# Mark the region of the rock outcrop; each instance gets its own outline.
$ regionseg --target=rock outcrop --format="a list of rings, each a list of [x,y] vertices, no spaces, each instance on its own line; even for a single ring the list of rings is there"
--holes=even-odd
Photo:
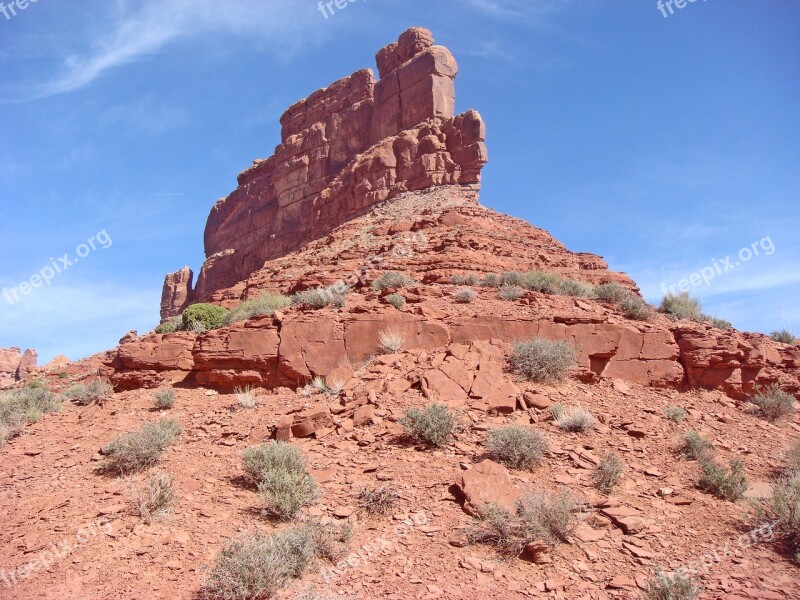
[[[37,351],[30,349],[21,352],[20,348],[13,347],[0,349],[0,389],[12,387],[16,382],[22,380],[36,369],[37,359]]]
[[[195,290],[191,290],[191,271],[185,269],[167,276],[162,297],[162,320],[179,313],[188,300],[207,300],[215,292],[235,285],[262,267],[265,261],[279,257],[325,235],[344,222],[401,193],[441,185],[479,185],[481,169],[487,160],[484,123],[476,110],[454,117],[456,61],[446,48],[435,45],[431,32],[417,27],[402,34],[399,40],[378,52],[379,81],[368,68],[340,80],[291,106],[282,117],[282,141],[270,158],[258,161],[238,176],[238,189],[214,205],[205,230],[206,261],[201,269]]]

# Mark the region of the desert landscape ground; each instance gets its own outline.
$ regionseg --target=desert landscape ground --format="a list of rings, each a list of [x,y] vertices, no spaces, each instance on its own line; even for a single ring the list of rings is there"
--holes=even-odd
[[[274,153],[239,173],[237,189],[213,206],[204,235],[206,258],[197,278],[188,266],[165,277],[158,329],[127,334],[115,348],[75,362],[62,358],[38,367],[35,352],[12,348],[0,352],[0,515],[0,598],[84,599],[304,599],[507,598],[780,600],[800,597],[800,344],[787,331],[769,335],[738,331],[684,293],[670,294],[659,307],[646,304],[635,281],[592,254],[572,252],[543,229],[480,205],[481,170],[490,158],[485,125],[477,109],[455,115],[456,59],[424,28],[413,28],[376,53],[377,71],[363,69],[295,103],[283,113],[281,140]]]

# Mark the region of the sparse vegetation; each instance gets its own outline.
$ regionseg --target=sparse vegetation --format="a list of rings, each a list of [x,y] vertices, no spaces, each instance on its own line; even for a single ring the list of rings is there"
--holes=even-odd
[[[248,449],[243,453],[243,467],[249,478],[257,484],[267,512],[283,520],[290,520],[303,508],[311,504],[321,493],[315,480],[308,472],[305,460],[300,450],[292,445],[282,442],[272,442]]]
[[[510,301],[516,301],[523,296],[524,291],[520,286],[507,284],[500,287],[498,293],[499,297],[503,300]]]
[[[800,472],[796,472],[778,482],[774,489],[773,496],[770,500],[763,500],[757,505],[756,510],[757,517],[762,524],[770,525],[775,536],[792,554],[796,553],[800,554]]]
[[[568,340],[551,341],[544,338],[534,338],[533,340],[515,343],[510,361],[513,371],[529,380],[546,383],[550,383],[562,381],[567,378],[570,370],[576,363],[577,359],[575,347]]]
[[[664,297],[660,306],[659,311],[669,316],[675,320],[686,319],[697,321],[702,320],[703,316],[701,304],[699,300],[694,298],[687,292],[682,292],[678,294],[669,294]]]
[[[243,387],[235,387],[234,392],[238,406],[247,409],[255,408],[257,403],[254,391],[251,386],[248,385]]]
[[[394,293],[386,296],[386,301],[395,308],[399,310],[402,309],[406,302],[405,298],[400,294]]]
[[[704,320],[713,327],[719,329],[724,330],[728,330],[732,328],[732,323],[728,321],[723,319],[710,316],[704,315]]]
[[[775,331],[770,334],[771,339],[778,342],[791,345],[795,344],[797,340],[791,332],[786,329]]]
[[[263,293],[255,299],[246,300],[227,314],[226,323],[229,324],[250,319],[258,316],[267,315],[271,315],[277,310],[291,305],[292,301],[290,297],[278,294]]]
[[[554,403],[547,409],[553,421],[556,422],[565,414],[566,408],[563,404],[559,403]]]
[[[472,289],[468,288],[463,288],[454,293],[454,298],[457,303],[468,304],[472,303],[477,298],[476,293]]]
[[[155,400],[154,401],[155,407],[162,410],[165,409],[171,409],[174,405],[174,392],[171,388],[168,388],[157,391],[154,396]]]
[[[619,303],[620,308],[626,317],[633,320],[648,321],[652,319],[654,312],[653,308],[638,296],[628,292]]]
[[[490,458],[503,463],[514,469],[520,469],[533,470],[543,461],[544,455],[549,449],[549,443],[542,433],[536,430],[532,431],[522,426],[512,425],[508,427],[490,430],[487,437],[486,445]]]
[[[353,527],[351,521],[344,521],[341,525],[334,522],[325,523],[311,522],[305,524],[311,531],[314,544],[314,551],[317,556],[326,560],[332,563],[336,563],[346,555],[353,533]]]
[[[381,291],[388,289],[398,289],[411,286],[418,284],[414,279],[400,272],[394,271],[387,271],[373,281],[371,285],[374,290]]]
[[[172,333],[183,329],[183,325],[182,316],[176,316],[162,323],[155,328],[155,333],[162,334]]]
[[[781,390],[778,385],[774,385],[768,388],[760,390],[750,401],[758,407],[763,417],[767,420],[773,423],[787,419],[795,412],[795,398],[790,394]]]
[[[621,479],[624,471],[624,463],[616,454],[612,452],[603,457],[594,474],[594,480],[598,489],[605,494],[609,494]]]
[[[558,274],[544,271],[529,271],[520,275],[519,281],[519,285],[529,290],[547,294],[555,295],[562,293],[562,279]]]
[[[364,489],[358,494],[359,505],[362,510],[371,515],[386,515],[392,511],[400,497],[395,488],[390,485],[383,485],[374,489]]]
[[[476,274],[472,273],[468,274],[458,275],[453,275],[450,280],[451,284],[461,286],[475,286],[480,285],[481,280]]]
[[[624,298],[630,294],[627,290],[617,283],[613,282],[598,285],[594,290],[594,296],[599,300],[611,303],[620,303]]]
[[[459,420],[459,415],[444,404],[432,404],[421,410],[416,408],[409,408],[400,422],[409,436],[416,440],[433,446],[440,447],[446,445],[450,440]]]
[[[182,314],[182,329],[188,331],[193,331],[198,332],[198,329],[209,330],[217,329],[225,326],[228,312],[224,307],[203,303],[195,304],[186,308]]]
[[[22,388],[0,393],[0,448],[6,440],[18,436],[27,424],[40,420],[43,414],[57,412],[60,408],[60,401],[43,385],[29,385]]]
[[[81,406],[86,406],[103,401],[113,392],[113,388],[108,384],[100,380],[94,380],[89,385],[77,384],[69,387],[63,394],[65,398]]]
[[[490,504],[479,514],[477,526],[469,532],[470,542],[494,545],[502,554],[510,556],[519,556],[527,545],[535,541],[545,542],[553,546],[566,541],[577,523],[574,514],[580,505],[568,489],[563,489],[556,493],[534,491],[527,494],[521,498],[513,514],[497,504]]]
[[[791,445],[787,452],[787,459],[789,466],[790,472],[800,473],[800,438],[797,438]]]
[[[588,298],[594,296],[594,286],[584,282],[568,279],[566,279],[560,282],[559,291],[560,294],[574,297],[583,297]]]
[[[711,446],[711,442],[697,431],[691,430],[684,436],[681,448],[681,455],[685,458],[696,460],[701,460],[710,454]]]
[[[702,590],[696,580],[689,576],[682,573],[665,574],[658,572],[653,580],[649,582],[647,587],[644,592],[644,600],[696,600],[700,595]]]
[[[502,286],[501,279],[499,275],[495,273],[489,273],[482,279],[479,285],[486,287],[491,287],[498,288]]]
[[[165,516],[170,512],[174,504],[176,497],[174,478],[165,472],[149,473],[144,482],[133,488],[131,494],[131,500],[139,515],[149,522]]]
[[[154,465],[160,461],[163,451],[169,446],[175,443],[183,430],[179,423],[170,419],[163,419],[159,421],[146,423],[137,431],[117,436],[106,446],[100,452],[107,458],[102,469],[107,472],[123,475],[139,471]]]
[[[402,347],[405,340],[402,332],[396,329],[387,329],[379,332],[379,349],[382,354],[392,354],[398,352]]]
[[[708,456],[704,456],[700,461],[701,474],[697,482],[698,487],[713,494],[722,499],[730,501],[736,501],[742,498],[744,493],[748,488],[748,483],[745,476],[743,464],[739,459],[731,461],[729,470],[720,465]]]
[[[327,288],[317,288],[297,293],[291,299],[292,304],[305,306],[314,310],[318,310],[330,306],[341,308],[346,305],[346,295],[349,291],[348,287],[344,285],[334,285]]]
[[[685,409],[680,406],[667,406],[664,411],[665,416],[668,420],[673,422],[677,424],[681,422],[685,419],[686,413]]]
[[[591,412],[585,409],[577,407],[571,407],[564,410],[561,414],[555,421],[556,425],[563,430],[573,432],[585,432],[595,427],[596,423],[595,419]]]

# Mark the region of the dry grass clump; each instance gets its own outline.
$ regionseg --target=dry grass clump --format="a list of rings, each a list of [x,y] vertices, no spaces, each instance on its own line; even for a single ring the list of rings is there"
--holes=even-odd
[[[687,575],[681,573],[665,574],[658,572],[653,580],[649,582],[647,587],[644,591],[644,600],[696,600],[702,592],[702,589],[696,580]]]
[[[414,279],[401,272],[393,271],[387,271],[373,281],[371,287],[376,291],[382,291],[388,289],[398,289],[416,285],[417,283]]]
[[[395,308],[399,310],[404,306],[406,302],[405,297],[398,293],[394,293],[389,295],[385,298],[387,302]]]
[[[620,309],[627,318],[640,321],[650,321],[654,315],[654,308],[645,302],[638,296],[628,293],[619,303]]]
[[[542,542],[555,546],[566,541],[576,525],[575,513],[581,505],[568,489],[563,489],[556,493],[534,491],[527,494],[518,501],[516,508],[513,514],[497,504],[488,505],[479,515],[476,526],[469,532],[469,538],[472,543],[489,544],[496,547],[502,554],[509,556],[519,556],[528,544],[535,542]]]
[[[503,300],[510,301],[516,301],[520,299],[524,293],[524,289],[516,285],[511,285],[507,284],[500,287],[498,293],[499,297]]]
[[[605,283],[595,287],[594,294],[595,298],[602,301],[613,303],[620,303],[630,292],[617,283],[613,282]]]
[[[740,460],[733,460],[730,464],[730,469],[726,469],[707,455],[700,460],[701,475],[696,483],[698,487],[713,494],[722,499],[734,502],[741,499],[748,488],[748,483],[745,476],[743,464]]]
[[[669,316],[675,320],[688,319],[688,320],[701,321],[703,317],[702,308],[701,304],[699,300],[690,296],[689,292],[682,292],[678,294],[668,294],[662,300],[659,311]]]
[[[230,324],[236,322],[248,320],[257,316],[268,315],[272,315],[276,311],[291,305],[293,300],[290,297],[278,294],[263,293],[256,298],[244,301],[237,307],[231,310],[226,316],[226,323]]]
[[[770,334],[771,339],[781,343],[793,345],[797,340],[791,332],[786,329],[775,331]]]
[[[131,500],[138,513],[148,522],[164,517],[172,510],[176,497],[174,478],[168,473],[149,473],[144,482],[132,489]]]
[[[514,345],[512,354],[509,361],[513,371],[529,380],[544,383],[551,383],[563,381],[577,362],[576,350],[573,344],[566,340],[551,341],[544,338],[535,338],[529,341],[518,342]]]
[[[346,296],[350,289],[345,285],[334,285],[327,288],[317,288],[300,292],[291,297],[291,301],[293,305],[302,305],[311,309],[318,310],[330,306],[337,308],[343,308],[346,304]]]
[[[453,275],[450,280],[451,284],[461,286],[475,286],[480,285],[481,281],[477,275],[473,273],[465,274]]]
[[[160,410],[169,409],[174,406],[174,391],[169,388],[157,391],[154,395],[154,404],[156,408]]]
[[[791,445],[787,453],[787,459],[789,466],[789,470],[800,474],[800,438],[797,438]]]
[[[618,484],[622,477],[624,470],[624,462],[613,452],[606,455],[601,461],[594,474],[594,480],[597,487],[603,493],[608,494],[612,492],[614,487]]]
[[[680,406],[667,406],[664,411],[665,416],[668,420],[673,422],[677,424],[681,422],[685,419],[686,413],[685,409]]]
[[[534,470],[542,461],[545,454],[549,449],[549,443],[542,433],[536,429],[532,431],[522,426],[512,425],[508,427],[490,430],[487,437],[486,445],[489,456],[494,460],[515,469]]]
[[[390,485],[383,485],[373,489],[364,489],[358,494],[359,506],[365,512],[371,515],[385,515],[391,513],[400,497],[396,489]]]
[[[32,383],[22,388],[0,393],[0,447],[6,440],[18,436],[27,424],[39,421],[44,414],[56,412],[60,409],[61,403],[48,389],[39,383]]]
[[[791,553],[800,555],[800,471],[795,473],[779,481],[775,487],[772,499],[768,500],[762,500],[756,507],[756,515],[762,526],[770,527],[777,540],[785,546]]]
[[[454,293],[454,299],[456,303],[467,304],[474,302],[477,296],[473,290],[469,288],[463,288]]]
[[[378,340],[378,345],[379,349],[382,354],[392,354],[398,352],[402,347],[405,341],[404,336],[400,330],[392,328],[379,331]]]
[[[154,465],[160,461],[163,451],[169,446],[175,443],[183,430],[179,423],[171,419],[163,419],[156,422],[150,422],[143,424],[139,430],[125,434],[117,436],[106,446],[101,451],[106,460],[102,467],[103,471],[124,475],[139,471]]]
[[[113,392],[113,388],[108,384],[100,380],[96,380],[91,382],[88,386],[83,384],[76,384],[68,388],[63,394],[65,398],[81,406],[86,406],[100,402],[104,400]]]
[[[774,385],[768,388],[760,390],[758,394],[749,400],[758,407],[763,417],[767,420],[773,423],[780,421],[786,420],[795,412],[795,398],[790,394],[781,390],[778,385]]]
[[[257,403],[254,391],[252,387],[248,385],[244,387],[235,387],[234,392],[238,406],[247,409],[251,409],[256,407]]]
[[[685,434],[681,447],[681,455],[685,458],[696,460],[700,460],[709,455],[712,446],[709,440],[698,432],[693,430]]]
[[[556,425],[563,430],[573,432],[584,432],[594,428],[596,424],[596,420],[590,411],[579,407],[571,407],[564,410],[555,420]]]
[[[432,404],[423,409],[409,408],[400,422],[408,435],[417,441],[437,447],[444,446],[449,442],[458,423],[459,414],[443,404]]]

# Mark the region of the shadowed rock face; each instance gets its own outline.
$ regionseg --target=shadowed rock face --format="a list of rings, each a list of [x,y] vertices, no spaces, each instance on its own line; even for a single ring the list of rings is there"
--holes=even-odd
[[[398,41],[380,50],[376,56],[380,78],[377,82],[371,69],[363,69],[292,105],[281,118],[282,140],[271,157],[257,161],[238,176],[238,189],[214,205],[205,230],[206,259],[193,291],[191,287],[191,271],[183,270],[166,276],[162,298],[162,320],[179,313],[189,302],[205,300],[219,290],[233,286],[261,268],[265,261],[281,257],[309,242],[322,237],[351,218],[365,213],[371,207],[404,192],[446,185],[479,186],[481,170],[487,160],[484,123],[476,110],[454,117],[455,96],[454,81],[459,68],[448,49],[435,45],[431,32],[416,27],[402,34]]]
[[[18,381],[24,378],[34,371],[37,363],[37,351],[29,349],[23,353],[16,347],[11,348],[0,348],[0,389],[11,387]]]

